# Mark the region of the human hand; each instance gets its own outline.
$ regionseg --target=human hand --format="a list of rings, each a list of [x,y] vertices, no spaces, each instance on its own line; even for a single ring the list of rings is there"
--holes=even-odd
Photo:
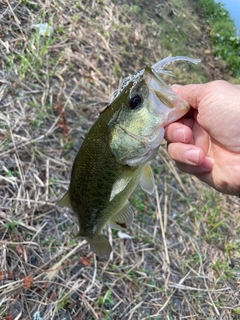
[[[168,151],[171,158],[176,161],[177,167],[181,170],[188,173],[193,174],[217,190],[226,194],[239,195],[240,191],[240,85],[233,85],[225,81],[218,80],[204,84],[197,84],[182,86],[173,85],[173,90],[189,102],[192,108],[188,114],[180,120],[169,125],[165,129],[165,139],[169,142]]]

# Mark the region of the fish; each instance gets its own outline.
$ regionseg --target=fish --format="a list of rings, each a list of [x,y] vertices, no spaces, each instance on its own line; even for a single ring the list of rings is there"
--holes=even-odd
[[[133,219],[133,209],[129,201],[130,196],[138,185],[146,192],[151,195],[155,189],[154,176],[149,162],[157,154],[160,144],[164,138],[165,126],[179,119],[188,112],[190,105],[172,90],[161,78],[161,74],[173,75],[170,71],[164,70],[166,66],[175,61],[187,61],[196,64],[201,60],[180,56],[164,58],[152,66],[147,66],[136,74],[124,79],[120,88],[113,92],[110,102],[100,115],[87,134],[76,156],[72,168],[69,189],[59,202],[58,206],[65,206],[72,209],[77,214],[79,225],[79,232],[77,236],[87,241],[92,251],[99,257],[109,256],[112,250],[109,240],[103,230],[106,226],[117,230],[124,231],[131,226]]]

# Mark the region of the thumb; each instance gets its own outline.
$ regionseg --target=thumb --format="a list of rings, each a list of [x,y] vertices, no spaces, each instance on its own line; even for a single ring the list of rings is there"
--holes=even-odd
[[[180,96],[188,102],[194,109],[198,109],[199,102],[201,101],[205,93],[206,85],[207,84],[191,84],[183,86],[177,84],[173,84],[172,87],[173,91],[180,95]]]

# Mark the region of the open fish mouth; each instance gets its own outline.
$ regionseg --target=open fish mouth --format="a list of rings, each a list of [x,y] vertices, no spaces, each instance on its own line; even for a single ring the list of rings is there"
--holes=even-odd
[[[164,127],[172,122],[177,120],[187,113],[190,108],[190,104],[174,92],[171,87],[166,84],[155,70],[155,69],[146,66],[145,71],[146,72],[145,79],[146,83],[149,89],[148,105],[149,111],[154,113],[161,118],[161,123],[163,127]]]

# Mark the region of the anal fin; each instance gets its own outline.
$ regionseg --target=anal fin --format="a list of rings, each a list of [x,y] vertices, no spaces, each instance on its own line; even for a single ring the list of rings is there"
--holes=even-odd
[[[129,202],[127,202],[127,204],[115,215],[108,221],[108,225],[113,229],[120,230],[125,230],[129,227],[131,226],[134,217],[132,208]]]

